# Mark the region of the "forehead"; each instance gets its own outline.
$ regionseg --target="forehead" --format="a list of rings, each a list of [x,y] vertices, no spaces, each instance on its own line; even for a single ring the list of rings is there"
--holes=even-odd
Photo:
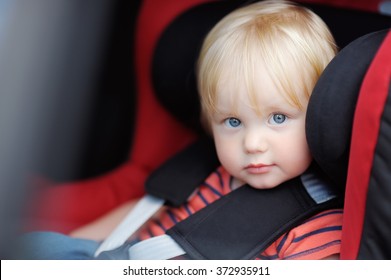
[[[217,86],[216,97],[216,108],[220,111],[219,107],[230,108],[234,110],[237,108],[239,103],[244,103],[246,106],[260,112],[260,108],[271,107],[278,107],[282,105],[289,105],[293,107],[297,107],[293,103],[290,95],[284,87],[278,83],[278,78],[274,77],[269,69],[262,63],[258,63],[252,67],[251,66],[252,72],[241,69],[241,71],[236,71],[231,68],[227,68],[222,72]],[[295,71],[291,70],[288,62],[285,74],[290,76],[293,86],[296,86],[295,80],[300,79],[300,75]],[[305,99],[304,94],[299,94],[299,99]],[[301,93],[300,89],[296,89],[295,91]]]

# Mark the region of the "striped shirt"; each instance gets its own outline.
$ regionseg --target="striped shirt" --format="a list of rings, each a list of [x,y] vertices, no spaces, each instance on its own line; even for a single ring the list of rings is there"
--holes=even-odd
[[[322,212],[307,220],[300,225],[292,229],[279,238],[264,251],[259,253],[257,259],[266,259],[270,260],[279,259],[321,259],[334,254],[339,254],[341,237],[343,209],[334,209]],[[231,191],[230,185],[233,177],[221,166],[207,178],[204,182],[189,199],[187,203],[177,208],[171,207],[167,207],[154,218],[147,223],[146,227],[141,230],[138,237],[142,240],[163,234],[173,226]]]

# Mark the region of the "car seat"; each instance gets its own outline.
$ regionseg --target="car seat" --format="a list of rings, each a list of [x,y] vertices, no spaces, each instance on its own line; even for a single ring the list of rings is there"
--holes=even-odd
[[[390,159],[389,147],[390,137],[389,125],[391,116],[389,103],[391,75],[391,29],[389,28],[362,36],[345,47],[330,63],[326,68],[315,87],[308,106],[306,125],[308,143],[317,164],[339,190],[342,196],[346,193],[341,255],[341,259],[387,259],[391,258],[390,219],[389,202],[391,198],[391,192],[389,187]],[[286,195],[294,190],[299,190],[297,182],[293,180],[272,190],[281,191],[271,194],[282,204],[278,206],[278,218],[272,215],[275,204],[265,191],[258,192],[245,186],[229,194],[228,203],[223,202],[227,197],[222,198],[181,222],[166,232],[169,236],[161,236],[142,241],[129,249],[130,258],[152,259],[180,255],[186,253],[187,257],[198,259],[250,259],[273,238],[280,236],[296,219],[292,213],[298,213],[297,218],[302,221],[304,212],[309,215],[323,207],[339,207],[339,199],[333,193],[334,198],[328,201],[328,206],[319,204],[306,209],[302,208],[305,195],[299,199],[299,193],[295,192],[294,196]],[[147,182],[147,192],[161,199],[153,202],[156,198],[149,202],[148,210],[161,205],[163,198],[173,205],[180,205],[184,202],[177,202],[183,195],[186,199],[193,191],[192,186],[199,186],[199,177],[207,176],[214,168],[214,154],[212,142],[204,142],[203,145],[195,145],[174,157],[152,174]],[[145,215],[146,209],[137,214],[142,208],[133,211],[127,224],[123,224],[102,244],[105,249],[114,249],[124,241],[140,216]],[[230,232],[229,236],[224,236],[224,242],[214,242],[221,239],[221,232]],[[297,200],[300,207],[285,207]],[[245,242],[236,236],[248,236]],[[191,165],[190,173],[186,168]],[[148,250],[151,245],[155,250]]]
[[[211,27],[225,14],[236,7],[248,1],[213,1],[207,0],[163,1],[146,0],[142,2],[137,24],[135,44],[135,61],[137,84],[137,98],[134,136],[128,160],[114,170],[95,178],[46,187],[36,194],[36,201],[29,215],[29,229],[53,230],[66,233],[77,227],[89,222],[124,202],[141,196],[144,191],[143,186],[148,175],[171,156],[197,139],[202,133],[198,121],[198,111],[195,92],[194,64],[202,38]],[[390,18],[381,15],[362,11],[334,8],[330,6],[306,4],[322,17],[329,25],[336,38],[338,45],[342,47],[361,35],[389,26]],[[367,5],[368,9],[373,9],[373,5]]]
[[[390,206],[391,196],[390,182],[391,166],[390,138],[391,54],[391,28],[379,32],[371,33],[356,40],[343,49],[327,67],[318,82],[312,94],[308,108],[306,126],[308,142],[314,158],[323,169],[340,189],[345,191],[345,199],[341,255],[341,259],[391,259],[391,210]]]

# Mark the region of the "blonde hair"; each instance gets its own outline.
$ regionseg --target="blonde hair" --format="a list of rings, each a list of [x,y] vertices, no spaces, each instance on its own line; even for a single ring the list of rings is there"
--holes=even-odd
[[[197,73],[199,91],[201,100],[202,115],[208,128],[211,115],[216,112],[217,92],[223,77],[227,77],[237,85],[245,82],[250,99],[255,104],[254,84],[257,79],[256,64],[261,62],[279,90],[290,104],[300,109],[304,108],[301,96],[308,102],[309,97],[316,82],[326,66],[336,53],[337,49],[333,36],[322,19],[310,10],[287,1],[275,1],[261,1],[238,9],[225,16],[208,34],[204,41],[199,57]],[[300,74],[301,80],[293,80],[290,76],[292,71]],[[287,60],[291,69],[291,73],[287,69]]]

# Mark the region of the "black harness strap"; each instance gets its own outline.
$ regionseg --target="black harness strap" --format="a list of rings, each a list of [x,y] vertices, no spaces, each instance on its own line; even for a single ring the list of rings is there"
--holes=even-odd
[[[166,232],[186,251],[188,256],[193,259],[253,259],[279,237],[308,218],[323,210],[341,206],[340,202],[337,198],[318,204],[310,197],[298,177],[282,184],[279,187],[267,190],[258,190],[246,185],[234,191],[196,213]]]
[[[194,190],[202,184],[206,177],[218,167],[219,163],[212,139],[208,138],[202,138],[197,141],[181,152],[177,154],[166,162],[158,169],[149,176],[146,185],[146,192],[153,195],[165,199],[167,204],[175,206],[179,206],[185,203]]]

